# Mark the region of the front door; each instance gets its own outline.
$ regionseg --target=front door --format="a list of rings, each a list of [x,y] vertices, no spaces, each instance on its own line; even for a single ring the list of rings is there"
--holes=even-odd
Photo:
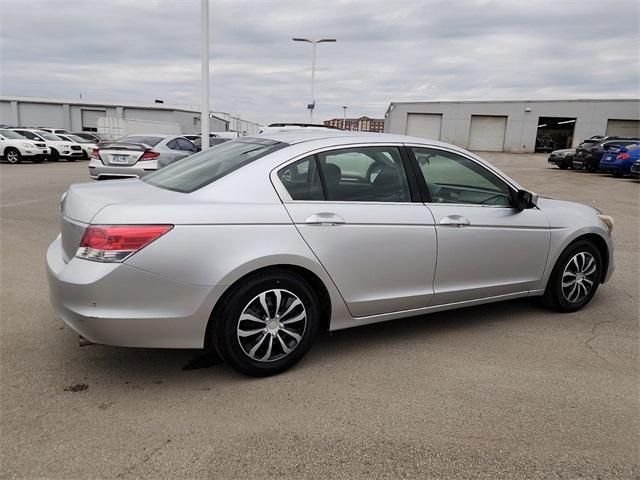
[[[331,277],[354,317],[359,317],[427,307],[432,299],[436,256],[436,234],[432,216],[420,201],[412,201],[400,145],[335,149],[307,157],[283,168],[278,173],[278,177],[291,198],[282,200],[298,230]]]
[[[544,213],[536,208],[519,211],[512,207],[513,189],[500,177],[480,163],[468,157],[446,150],[411,147],[430,196],[427,206],[434,218],[438,241],[438,258],[434,286],[435,293],[432,305],[437,305],[526,292],[536,289],[544,272],[550,244],[550,230],[548,221]]]

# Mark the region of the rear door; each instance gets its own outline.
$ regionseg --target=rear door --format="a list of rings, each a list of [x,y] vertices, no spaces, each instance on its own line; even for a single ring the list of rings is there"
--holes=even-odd
[[[280,169],[272,178],[283,198],[283,202],[300,233],[332,278],[354,317],[360,317],[425,307],[429,304],[433,295],[433,280],[436,258],[436,235],[432,216],[417,197],[417,191],[407,176],[407,159],[400,145],[357,146],[327,150],[303,158]]]
[[[524,293],[537,288],[544,272],[550,243],[550,228],[545,214],[536,208],[519,211],[512,207],[513,190],[505,180],[472,158],[443,149],[419,147],[409,147],[428,196],[427,206],[434,218],[438,241],[438,255],[434,286],[435,293],[432,305],[438,305],[518,293]]]

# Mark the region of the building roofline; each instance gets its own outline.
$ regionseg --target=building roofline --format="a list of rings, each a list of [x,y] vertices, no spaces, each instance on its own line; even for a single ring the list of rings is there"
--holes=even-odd
[[[485,104],[508,103],[542,103],[593,102],[640,102],[640,98],[631,98],[601,99],[578,98],[578,99],[529,100],[467,100],[461,101],[453,100],[431,101],[412,101],[392,102],[388,105],[419,104],[476,104],[480,103]]]
[[[161,110],[169,110],[201,114],[200,110],[195,109],[183,106],[161,103],[123,102],[76,99],[38,97],[26,96],[9,96],[1,95],[0,101],[6,101],[29,102],[51,104],[65,104],[81,106],[96,107],[112,107],[139,108]],[[213,114],[210,114],[215,118],[226,123],[230,123],[230,121]]]

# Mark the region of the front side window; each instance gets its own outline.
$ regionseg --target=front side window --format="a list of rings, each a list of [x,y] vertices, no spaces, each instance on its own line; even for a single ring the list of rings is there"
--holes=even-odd
[[[210,149],[193,154],[182,160],[143,177],[143,181],[155,186],[184,193],[189,193],[201,188],[246,165],[258,159],[287,146],[287,144],[266,139],[245,137],[245,138],[227,142]]]
[[[432,149],[416,147],[412,149],[426,183],[432,203],[473,204],[482,205],[511,206],[511,192],[509,186],[501,179],[490,171],[472,160],[455,153]]]

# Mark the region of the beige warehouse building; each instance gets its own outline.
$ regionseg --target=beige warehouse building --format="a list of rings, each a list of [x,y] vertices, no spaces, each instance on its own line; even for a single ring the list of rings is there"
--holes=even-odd
[[[438,140],[472,150],[485,151],[502,151],[519,153],[534,152],[537,144],[552,144],[554,148],[576,147],[583,139],[596,135],[640,136],[640,99],[623,99],[619,100],[491,101],[431,102],[391,102],[385,115],[384,132],[409,135]]]

